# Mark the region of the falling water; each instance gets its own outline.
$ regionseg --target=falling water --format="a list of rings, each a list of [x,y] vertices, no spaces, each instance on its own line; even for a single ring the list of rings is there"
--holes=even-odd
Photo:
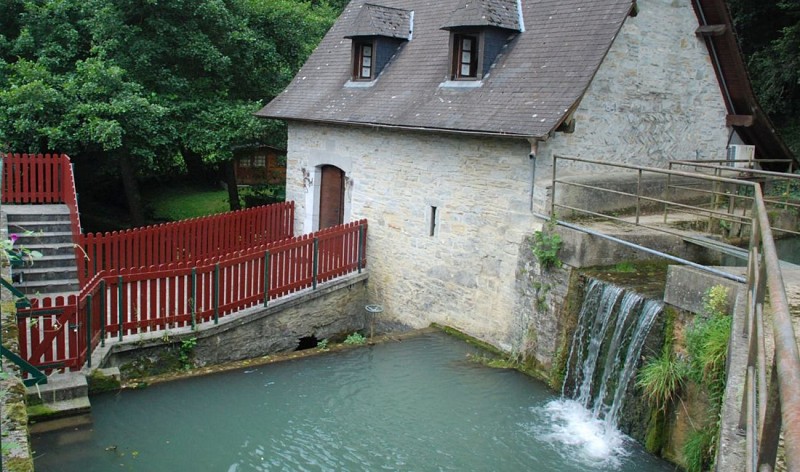
[[[625,394],[634,376],[638,360],[648,334],[662,308],[661,303],[596,279],[590,279],[587,285],[575,332],[572,341],[567,362],[567,370],[562,387],[562,398],[551,402],[544,408],[553,423],[541,434],[548,439],[573,446],[575,455],[590,465],[608,468],[617,466],[620,458],[626,455],[625,445],[626,437],[617,430],[617,419],[625,400]]]

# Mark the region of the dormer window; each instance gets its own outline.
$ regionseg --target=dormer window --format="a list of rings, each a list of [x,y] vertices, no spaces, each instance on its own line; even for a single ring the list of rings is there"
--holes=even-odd
[[[448,80],[457,81],[482,80],[487,73],[502,49],[516,33],[523,31],[523,22],[517,0],[461,0],[458,6],[450,15],[442,29],[450,30],[451,64]]]
[[[374,60],[374,51],[375,49],[373,41],[359,40],[353,40],[353,69],[352,80],[373,80]]]
[[[478,75],[479,43],[479,36],[466,34],[453,34],[453,50],[452,57],[453,59],[451,80],[468,79],[476,79]]]
[[[363,82],[371,82],[377,79],[383,69],[397,52],[400,46],[411,39],[413,24],[413,12],[405,10],[366,3],[361,8],[350,28],[350,33],[344,37],[352,39],[352,55],[351,82],[362,82],[361,84],[350,84],[354,86],[371,86]]]

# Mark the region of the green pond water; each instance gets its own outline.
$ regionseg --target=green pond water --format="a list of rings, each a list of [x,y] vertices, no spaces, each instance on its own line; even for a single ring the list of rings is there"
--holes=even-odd
[[[675,470],[671,466],[645,453],[634,441],[586,415],[575,402],[564,400],[541,383],[515,371],[492,369],[470,362],[466,356],[476,348],[442,333],[430,333],[404,340],[225,373],[155,385],[143,390],[129,390],[91,398],[93,425],[33,436],[36,472],[147,471],[520,471],[566,471],[611,470],[644,472]]]

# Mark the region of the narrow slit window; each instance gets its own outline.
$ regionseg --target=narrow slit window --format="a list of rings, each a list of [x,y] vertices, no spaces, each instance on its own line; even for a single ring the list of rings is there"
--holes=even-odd
[[[435,236],[436,231],[437,213],[437,207],[435,206],[431,206],[430,216],[430,220],[429,235],[431,236]]]

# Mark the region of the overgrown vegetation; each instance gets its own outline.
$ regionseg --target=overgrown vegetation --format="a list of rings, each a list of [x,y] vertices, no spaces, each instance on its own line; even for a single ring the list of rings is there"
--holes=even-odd
[[[732,318],[729,313],[728,298],[728,289],[720,284],[708,290],[704,297],[703,310],[686,330],[685,341],[686,356],[678,356],[673,345],[674,340],[670,335],[660,356],[650,359],[640,370],[637,377],[637,384],[653,408],[657,409],[661,420],[676,400],[682,402],[681,395],[686,382],[694,382],[706,393],[708,404],[708,414],[702,418],[695,418],[692,432],[683,449],[685,464],[689,472],[698,472],[711,469],[716,452],[716,446],[720,423],[720,414],[725,386],[726,358]]]
[[[795,155],[800,154],[800,53],[800,3],[796,0],[728,0],[740,46],[744,54],[752,84],[761,106],[770,117]]]
[[[534,232],[534,238],[531,247],[533,254],[541,267],[545,270],[555,267],[557,268],[561,267],[562,263],[558,256],[562,243],[561,236],[555,232],[555,218],[552,218],[541,231]]]
[[[347,345],[362,345],[366,343],[366,338],[361,333],[355,332],[347,336],[343,343]]]
[[[179,349],[178,358],[182,369],[187,370],[193,367],[194,350],[197,344],[197,338],[193,337],[182,340]]]
[[[285,147],[286,126],[278,121],[255,118],[254,113],[284,89],[344,7],[342,0],[234,0],[132,1],[92,0],[7,0],[0,5],[0,152],[67,152],[78,167],[80,161],[92,169],[78,174],[99,183],[114,182],[107,188],[111,198],[122,193],[135,227],[145,221],[138,180],[174,173],[188,173],[194,181],[222,180],[222,172],[236,148],[263,144]]]

